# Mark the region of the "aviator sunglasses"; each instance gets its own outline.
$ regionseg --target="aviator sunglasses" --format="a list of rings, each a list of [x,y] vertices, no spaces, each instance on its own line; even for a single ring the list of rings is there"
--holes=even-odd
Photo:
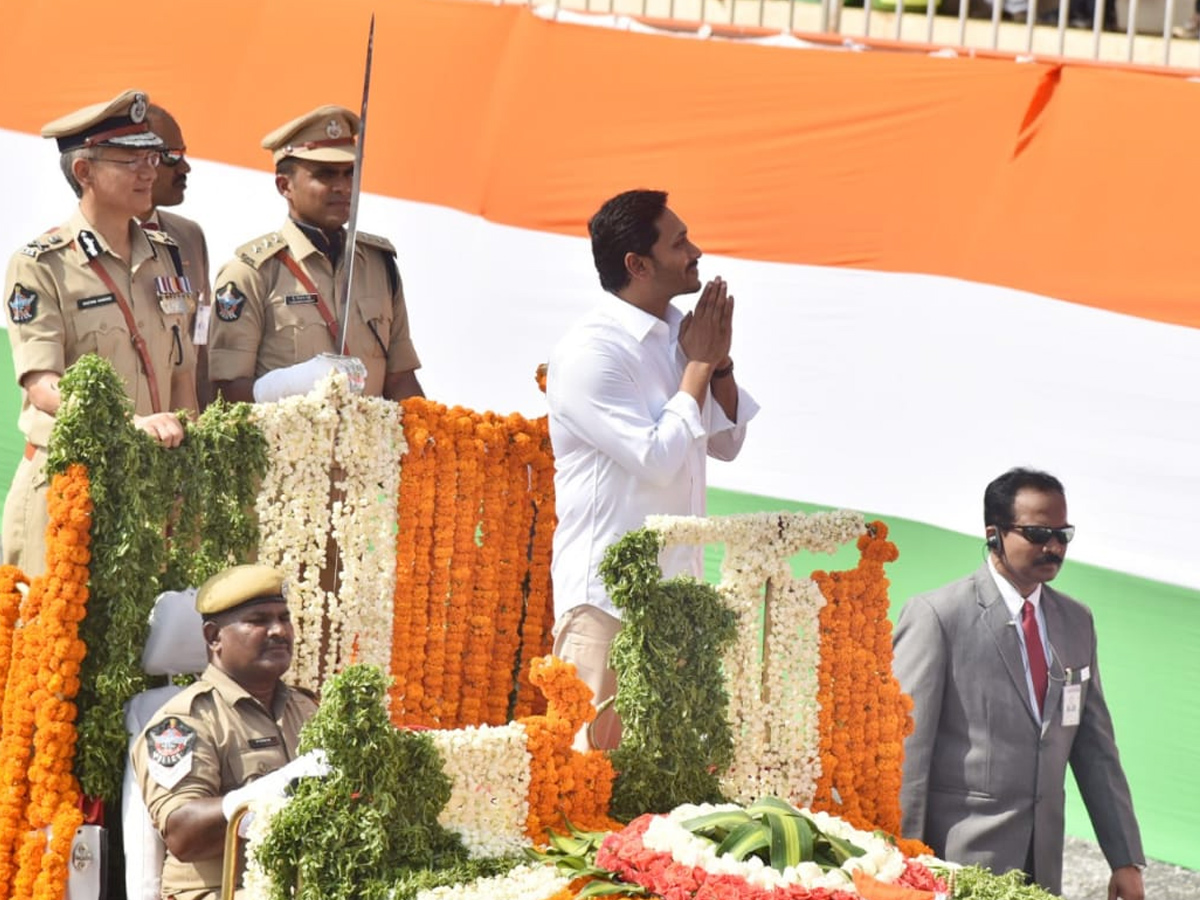
[[[1037,545],[1045,545],[1052,538],[1065,545],[1071,542],[1075,534],[1075,527],[1071,525],[1055,528],[1045,526],[1023,525],[1009,524],[1004,529],[1019,532],[1029,543]]]

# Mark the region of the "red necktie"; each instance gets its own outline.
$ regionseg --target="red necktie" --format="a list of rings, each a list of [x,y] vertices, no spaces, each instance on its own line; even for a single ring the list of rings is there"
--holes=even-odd
[[[1021,610],[1021,621],[1034,691],[1038,706],[1039,714],[1043,712],[1044,702],[1048,681],[1048,673],[1045,655],[1039,632],[1035,610],[1031,602],[1026,599]]]

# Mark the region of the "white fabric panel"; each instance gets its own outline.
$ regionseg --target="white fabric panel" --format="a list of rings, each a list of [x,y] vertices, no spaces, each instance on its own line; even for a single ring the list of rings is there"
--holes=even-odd
[[[734,352],[739,379],[763,406],[737,462],[709,466],[713,486],[909,518],[971,534],[982,534],[982,491],[988,481],[1013,464],[1045,468],[1065,481],[1072,520],[1080,529],[1071,557],[1121,571],[1200,589],[1200,564],[1187,527],[1192,505],[1200,498],[1200,330],[1154,323],[1007,289],[939,277],[819,268],[707,257],[701,261],[702,277],[725,276],[737,300]],[[500,226],[461,212],[365,194],[358,226],[391,238],[397,246],[426,393],[443,403],[537,415],[546,411],[533,372],[568,325],[594,302],[599,290],[587,240]],[[269,175],[196,160],[183,213],[205,225],[215,269],[242,242],[277,227],[286,212]],[[0,231],[0,248],[14,248],[67,215],[72,202],[48,142],[0,131],[0,153],[30,178],[17,184]]]

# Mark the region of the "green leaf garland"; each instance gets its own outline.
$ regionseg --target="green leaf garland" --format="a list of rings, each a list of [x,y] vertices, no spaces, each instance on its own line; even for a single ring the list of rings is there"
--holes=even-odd
[[[320,709],[301,732],[300,751],[323,747],[333,771],[327,778],[301,780],[291,801],[271,819],[268,836],[254,849],[256,861],[271,878],[273,894],[279,900],[380,900],[412,896],[421,888],[507,871],[521,860],[470,862],[458,836],[444,829],[436,819],[451,795],[451,784],[432,739],[424,732],[396,729],[388,720],[386,689],[390,679],[376,666],[354,665],[325,682]]]
[[[150,685],[139,660],[148,632],[148,615],[159,592],[195,585],[227,564],[249,558],[257,548],[257,530],[252,517],[255,488],[266,467],[266,448],[260,432],[248,420],[249,405],[216,403],[194,424],[186,424],[184,444],[174,449],[162,448],[133,424],[133,409],[123,383],[106,360],[90,354],[71,365],[59,383],[62,400],[48,446],[47,478],[78,462],[87,467],[94,506],[88,608],[80,633],[88,648],[81,670],[75,772],[85,793],[112,801],[119,797],[128,741],[123,726],[123,704]]]
[[[648,528],[630,532],[607,550],[600,571],[615,606],[622,611],[623,626],[611,645],[610,661],[619,681],[615,705],[624,726],[620,746],[610,754],[616,775],[610,813],[625,822],[647,812],[666,812],[683,803],[710,803],[723,801],[717,778],[732,760],[732,736],[726,712],[728,703],[721,667],[722,651],[735,639],[736,619],[713,587],[686,576],[663,581],[657,561],[662,539]]]

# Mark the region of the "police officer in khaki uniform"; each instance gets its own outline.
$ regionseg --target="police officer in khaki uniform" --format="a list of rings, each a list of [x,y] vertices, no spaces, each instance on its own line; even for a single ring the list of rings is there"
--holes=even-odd
[[[214,313],[209,342],[209,373],[216,389],[230,400],[268,399],[256,384],[265,374],[297,366],[297,374],[312,371],[303,364],[321,354],[347,354],[366,363],[365,393],[397,400],[423,393],[414,370],[420,366],[409,332],[408,316],[392,243],[383,238],[357,232],[349,315],[344,317],[344,299],[336,294],[340,273],[347,260],[345,226],[350,214],[358,117],[340,106],[322,106],[274,130],[261,143],[274,154],[276,190],[288,201],[289,219],[279,231],[264,235],[238,248],[236,258],[221,269],[214,283]],[[337,337],[342,319],[347,320],[345,350],[339,348]]]
[[[197,681],[165,703],[133,747],[133,766],[152,821],[162,835],[168,851],[162,874],[162,895],[180,900],[213,900],[220,895],[225,831],[232,814],[250,799],[281,794],[293,778],[327,774],[322,750],[296,757],[300,729],[317,710],[310,694],[284,685],[281,678],[291,664],[294,634],[287,606],[285,578],[270,566],[252,564],[232,567],[208,579],[196,595],[196,608],[201,614],[210,663]]]
[[[186,155],[186,146],[180,125],[171,113],[157,104],[150,104],[146,119],[151,128],[164,141],[152,193],[152,206],[148,214],[140,218],[144,229],[163,229],[179,247],[184,271],[196,296],[195,318],[190,330],[197,353],[196,384],[200,410],[204,409],[212,399],[208,376],[206,347],[211,306],[209,259],[205,235],[199,223],[164,208],[183,204],[191,167]]]
[[[67,222],[40,235],[11,258],[4,290],[16,377],[24,393],[19,424],[27,440],[24,459],[19,465],[3,511],[3,559],[32,575],[44,571],[44,534],[47,523],[45,449],[60,401],[58,382],[67,367],[89,352],[108,358],[124,383],[135,408],[134,424],[169,448],[183,441],[183,426],[173,410],[196,410],[195,355],[186,326],[194,299],[175,245],[165,233],[144,233],[133,218],[147,213],[162,141],[146,124],[147,95],[130,89],[110,101],[90,106],[45,125],[41,135],[57,139],[62,170],[79,199],[78,210]]]

